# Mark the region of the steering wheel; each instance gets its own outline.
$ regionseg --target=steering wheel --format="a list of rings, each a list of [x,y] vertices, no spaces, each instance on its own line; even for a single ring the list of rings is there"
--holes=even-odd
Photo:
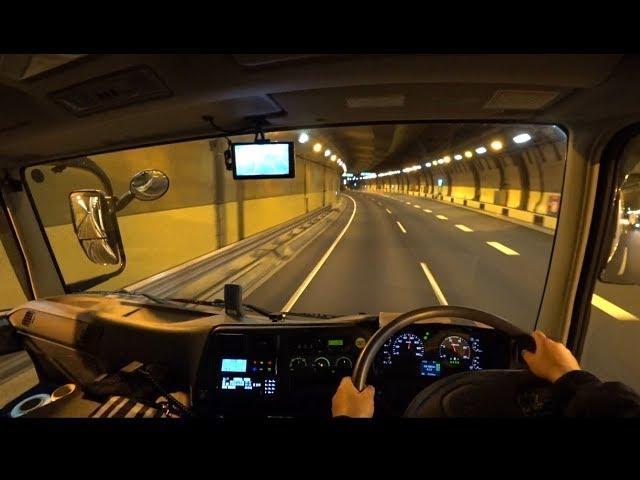
[[[547,415],[553,411],[550,383],[536,377],[527,370],[521,368],[524,364],[520,354],[523,348],[535,353],[535,342],[529,334],[496,315],[470,308],[455,306],[434,306],[415,310],[402,314],[374,333],[361,352],[353,369],[352,380],[356,388],[361,392],[366,386],[368,375],[377,354],[384,344],[395,334],[406,327],[419,321],[447,317],[453,317],[471,320],[493,328],[509,336],[512,355],[511,366],[517,369],[497,370],[466,371],[446,377],[435,382],[416,395],[405,412],[404,417],[522,416]]]

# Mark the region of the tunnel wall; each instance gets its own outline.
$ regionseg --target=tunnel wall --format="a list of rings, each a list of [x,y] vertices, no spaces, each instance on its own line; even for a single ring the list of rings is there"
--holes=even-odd
[[[163,170],[170,177],[170,189],[160,200],[148,202],[134,201],[118,213],[118,221],[127,260],[127,267],[120,275],[101,284],[99,288],[119,288],[322,207],[335,204],[340,187],[340,177],[336,166],[322,164],[300,156],[296,156],[296,178],[290,179],[236,181],[225,167],[223,154],[227,142],[202,140],[171,145],[158,146],[100,155],[91,157],[112,179],[115,194],[119,195],[128,190],[129,178],[146,167]],[[82,188],[104,189],[96,177],[88,172],[69,168],[60,174],[52,174],[50,166],[39,166],[46,179],[41,184],[30,180],[30,168],[27,172],[27,180],[47,234],[67,284],[115,270],[90,263],[80,247],[71,223],[68,201],[69,191]]]
[[[382,178],[382,182],[370,182],[368,188],[372,190],[403,193],[402,189],[396,190],[391,186],[401,177],[408,177],[411,186],[403,192],[421,196],[427,196],[512,217],[527,222],[554,228],[561,194],[565,162],[565,155],[558,143],[548,142],[530,146],[511,153],[488,153],[484,155],[427,168],[423,166],[421,170],[407,174],[395,175]],[[438,178],[444,182],[440,188],[437,184]]]

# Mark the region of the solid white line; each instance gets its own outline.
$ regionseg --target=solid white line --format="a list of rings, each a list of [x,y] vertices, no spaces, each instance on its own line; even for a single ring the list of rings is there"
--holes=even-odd
[[[592,296],[592,305],[618,320],[625,321],[635,321],[639,320],[638,317],[627,311],[623,309],[594,293]]]
[[[448,217],[447,217],[443,215],[436,215],[436,218],[443,220],[448,220]]]
[[[503,254],[511,256],[519,255],[520,254],[516,251],[498,242],[492,241],[488,242],[485,242],[489,245],[503,253]]]
[[[414,204],[414,207],[417,208],[421,208],[421,206],[416,204]]]
[[[428,213],[432,213],[432,210],[427,209],[423,209],[423,211]]]
[[[391,214],[391,211],[388,209],[384,209],[388,212],[387,213]]]
[[[349,220],[344,228],[310,273],[307,276],[301,284],[281,310],[283,312],[288,312],[298,300],[330,255],[344,235],[350,226],[355,216],[357,208],[355,200],[350,195],[345,195],[353,202],[354,208]]]
[[[623,258],[622,263],[618,272],[616,273],[620,276],[624,274],[626,267],[628,251],[628,247],[625,246],[624,249]]]
[[[474,231],[470,228],[464,225],[460,224],[456,224],[455,227],[465,232],[472,232]]]
[[[408,205],[412,204],[409,202],[408,202],[404,202]]]
[[[419,262],[437,298],[441,305],[449,305],[443,293],[435,279],[435,278],[427,266],[425,262]]]
[[[406,234],[408,232],[405,229],[399,221],[396,221],[397,225],[398,225],[402,232]]]

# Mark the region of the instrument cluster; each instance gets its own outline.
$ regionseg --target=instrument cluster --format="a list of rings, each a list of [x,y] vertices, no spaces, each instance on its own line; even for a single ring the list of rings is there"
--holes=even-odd
[[[506,343],[500,340],[495,330],[437,324],[416,324],[401,331],[386,342],[378,354],[375,364],[376,373],[385,377],[426,379],[431,378],[435,379],[461,371],[494,368],[503,368],[505,355]]]

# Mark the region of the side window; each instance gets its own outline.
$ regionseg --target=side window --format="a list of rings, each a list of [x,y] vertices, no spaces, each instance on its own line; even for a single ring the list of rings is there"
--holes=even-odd
[[[621,381],[640,391],[640,363],[638,359],[638,350],[640,346],[640,134],[628,144],[623,153],[623,177],[620,181],[620,199],[616,213],[616,232],[612,242],[606,267],[597,282],[592,300],[590,320],[581,360],[582,367],[592,372],[604,380]]]

